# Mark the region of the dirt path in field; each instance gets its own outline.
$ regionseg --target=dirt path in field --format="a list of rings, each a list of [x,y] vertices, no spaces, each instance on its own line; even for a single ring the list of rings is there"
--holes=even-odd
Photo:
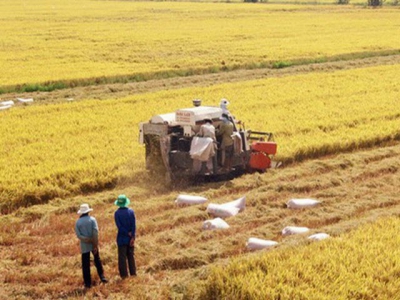
[[[25,93],[22,97],[31,97],[40,102],[62,102],[67,100],[96,99],[108,99],[119,98],[138,93],[153,92],[161,90],[168,90],[189,87],[211,86],[211,85],[229,82],[235,82],[272,77],[277,77],[308,73],[313,72],[332,72],[338,70],[361,68],[381,65],[400,64],[400,55],[391,55],[378,57],[323,63],[319,63],[289,67],[281,69],[266,69],[238,70],[213,74],[197,75],[186,77],[179,77],[141,82],[135,82],[124,84],[109,84],[96,86],[80,87],[58,90],[51,92],[43,92]],[[22,95],[20,94],[2,94],[1,99],[11,99]]]

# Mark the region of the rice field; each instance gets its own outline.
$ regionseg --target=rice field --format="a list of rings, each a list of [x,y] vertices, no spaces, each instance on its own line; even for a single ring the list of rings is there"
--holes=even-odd
[[[200,299],[328,299],[397,299],[399,280],[398,275],[400,271],[398,258],[399,254],[397,245],[400,241],[398,236],[395,232],[400,224],[398,218],[382,219],[371,225],[365,225],[354,232],[328,240],[312,243],[308,242],[301,247],[294,247],[279,251],[272,251],[248,258],[235,259],[227,265],[214,268],[213,272],[207,281],[206,287]]]
[[[157,2],[70,0],[3,0],[0,4],[0,101],[32,96],[34,103],[20,104],[0,113],[0,299],[379,299],[397,299],[399,280],[397,227],[400,205],[398,194],[400,162],[400,85],[400,27],[399,8],[387,2],[380,9],[368,9],[361,0],[350,1],[350,5],[333,5],[333,1],[265,1],[257,4],[234,1]],[[278,146],[277,159],[285,166],[262,174],[248,174],[230,181],[170,189],[159,175],[146,171],[144,147],[138,144],[138,125],[152,116],[191,106],[191,99],[201,98],[204,105],[217,106],[222,97],[230,99],[230,112],[248,129],[273,132]],[[100,251],[109,284],[101,285],[92,271],[93,288],[87,292],[82,289],[79,247],[73,231],[80,203],[89,203],[100,226]],[[118,273],[113,202],[120,193],[130,197],[138,222],[135,250],[139,277],[120,280]],[[246,210],[227,220],[230,229],[218,231],[203,231],[201,223],[211,218],[204,205],[179,207],[174,204],[177,194],[203,195],[211,203],[222,203],[246,196]],[[310,233],[327,232],[332,238],[318,243],[307,242],[304,235],[285,237],[281,234],[283,226],[308,226]],[[279,244],[273,251],[249,252],[244,245],[249,237],[276,240]],[[285,203],[292,198],[316,198],[323,204],[311,210],[290,210]]]
[[[33,1],[15,0],[5,0],[0,3],[2,14],[0,21],[0,64],[3,71],[0,75],[0,91],[29,91],[41,89],[50,89],[111,82],[137,81],[161,77],[182,76],[243,68],[278,67],[294,64],[398,53],[400,49],[400,41],[392,37],[400,35],[399,9],[395,7],[387,7],[377,10],[367,9],[357,6],[321,6],[282,4],[212,3],[174,2],[97,1],[83,0],[61,1],[37,0]]]
[[[28,207],[0,217],[0,289],[5,299],[92,299],[96,298],[133,299],[218,299],[218,295],[228,295],[224,298],[258,299],[267,293],[280,294],[283,300],[307,295],[313,300],[312,291],[323,300],[335,294],[329,288],[338,290],[339,299],[347,299],[341,295],[362,295],[363,300],[378,294],[390,297],[396,290],[398,279],[398,238],[396,232],[399,220],[383,221],[374,228],[361,226],[400,215],[400,200],[397,194],[400,181],[400,145],[392,146],[341,154],[319,159],[309,160],[263,174],[247,175],[228,182],[215,183],[179,190],[160,190],[153,177],[147,177],[147,182],[134,181],[129,184],[100,192],[53,200],[47,204]],[[79,245],[72,228],[78,216],[76,212],[81,203],[89,203],[98,222],[100,230],[100,251],[108,281],[107,285],[100,284],[94,268],[92,274],[94,283],[91,291],[82,290]],[[136,261],[139,277],[121,280],[118,273],[115,224],[113,218],[115,197],[122,193],[129,195],[137,217]],[[224,219],[231,227],[225,230],[207,231],[202,229],[202,223],[212,217],[205,211],[208,203],[224,203],[246,195],[246,210],[233,217]],[[284,226],[305,226],[311,229],[309,233],[326,232],[333,239],[310,245],[306,239],[308,235],[281,236]],[[260,251],[253,253],[246,249],[246,243],[250,236],[277,241],[279,245],[270,252]],[[291,210],[284,204],[293,197],[308,197],[320,200],[322,205],[311,209]],[[174,201],[180,193],[207,197],[206,204],[182,207],[175,205]],[[280,285],[266,286],[262,283],[276,283],[280,279]],[[251,283],[247,286],[240,285],[243,281]],[[360,227],[358,234],[351,232]],[[331,277],[338,278],[329,283]]]
[[[399,87],[397,77],[399,66],[393,65],[345,71],[299,75],[217,85],[206,88],[194,88],[135,95],[119,100],[89,100],[80,102],[18,107],[3,113],[0,122],[1,128],[7,128],[0,137],[0,142],[3,146],[0,150],[0,198],[3,211],[44,202],[50,199],[113,186],[125,178],[140,178],[144,170],[144,148],[138,144],[138,123],[147,120],[153,115],[168,112],[191,105],[191,99],[202,98],[205,105],[217,105],[220,98],[227,97],[231,102],[231,112],[244,122],[246,127],[259,130],[272,131],[279,146],[276,159],[288,163],[343,151],[350,151],[399,139],[400,111],[398,104]]]

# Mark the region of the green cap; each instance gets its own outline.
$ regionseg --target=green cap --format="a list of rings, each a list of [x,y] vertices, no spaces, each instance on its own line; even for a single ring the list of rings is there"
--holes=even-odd
[[[114,203],[116,205],[120,207],[127,207],[130,203],[130,199],[125,196],[127,195],[119,195],[117,199]]]

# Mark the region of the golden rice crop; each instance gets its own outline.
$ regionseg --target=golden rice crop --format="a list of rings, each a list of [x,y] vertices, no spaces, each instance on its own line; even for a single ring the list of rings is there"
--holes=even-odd
[[[345,55],[363,56],[400,49],[400,40],[392,37],[400,35],[398,9],[388,8],[373,10],[344,6],[322,6],[262,4],[252,5],[241,3],[188,3],[74,0],[35,1],[5,0],[0,3],[1,16],[0,23],[0,63],[3,71],[0,75],[0,88],[25,84],[30,85],[61,81],[70,86],[81,84],[86,79],[86,84],[100,82],[107,77],[116,77],[120,80],[137,80],[159,76],[168,76],[217,71],[236,68],[266,66],[278,61],[319,61]]]
[[[231,112],[244,122],[248,129],[274,131],[278,145],[278,159],[287,162],[343,151],[349,151],[387,141],[399,139],[400,114],[398,81],[399,65],[394,65],[352,70],[291,76],[217,85],[206,88],[181,89],[136,95],[119,100],[90,100],[81,102],[17,107],[1,114],[0,123],[2,130],[0,137],[0,196],[2,209],[46,201],[54,197],[98,189],[113,185],[121,178],[139,178],[144,168],[144,150],[138,143],[138,123],[149,119],[152,115],[174,111],[179,108],[190,106],[192,98],[202,98],[205,105],[217,105],[221,97],[227,97],[231,102]]]
[[[380,219],[377,223],[363,226],[354,232],[310,245],[297,246],[289,249],[274,250],[265,254],[246,259],[236,259],[226,266],[215,268],[208,280],[202,299],[328,299],[398,299],[399,274],[399,246],[400,239],[396,232],[400,222],[397,218]]]

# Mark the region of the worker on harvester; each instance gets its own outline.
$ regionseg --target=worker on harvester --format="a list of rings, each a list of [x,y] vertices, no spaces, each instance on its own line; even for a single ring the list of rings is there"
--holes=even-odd
[[[210,154],[211,157],[206,161],[202,161],[201,165],[201,169],[200,171],[202,174],[209,173],[212,169],[214,174],[215,173],[217,169],[217,165],[216,146],[217,139],[215,137],[215,128],[212,121],[210,117],[206,117],[204,120],[204,124],[201,125],[199,131],[198,136],[206,138],[211,138],[213,141],[213,145],[212,147],[214,151],[211,151]]]
[[[222,171],[225,172],[230,172],[232,169],[232,161],[234,153],[234,141],[232,137],[234,129],[234,126],[229,117],[226,113],[223,113],[221,117],[222,122],[217,129],[216,134],[219,137],[221,137],[221,143],[220,147],[221,153],[221,165],[223,166]]]
[[[227,107],[230,103],[229,102],[226,98],[222,98],[220,102],[220,108],[221,108],[223,113],[228,115],[230,114],[228,109],[227,108]]]
[[[216,141],[215,130],[215,128],[211,119],[212,118],[206,117],[204,120],[204,124],[202,124],[199,131],[198,136],[203,137],[209,137]]]
[[[235,118],[230,112],[227,107],[230,103],[226,98],[222,98],[220,101],[220,108],[222,109],[222,113],[226,115],[228,120],[230,120],[232,123],[235,131],[237,130],[236,125],[237,124],[241,124],[241,122],[240,120],[236,120]]]
[[[211,172],[215,174],[217,169],[216,154],[216,143],[215,128],[212,121],[211,117],[205,117],[196,138],[192,140],[190,153],[193,160],[193,169],[201,174],[205,174]]]

